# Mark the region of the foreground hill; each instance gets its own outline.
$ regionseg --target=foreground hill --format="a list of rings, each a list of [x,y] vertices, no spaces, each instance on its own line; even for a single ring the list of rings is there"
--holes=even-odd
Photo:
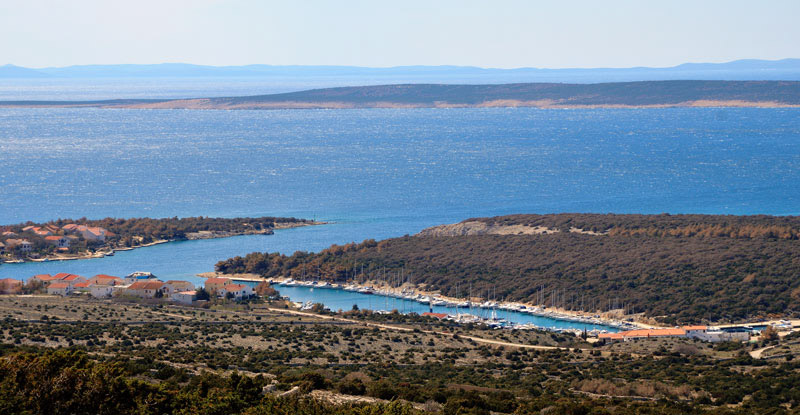
[[[689,323],[705,321],[743,321],[771,314],[781,316],[796,315],[800,307],[800,217],[676,215],[621,215],[560,214],[556,215],[519,215],[468,220],[459,224],[425,230],[419,235],[331,247],[317,254],[297,253],[291,256],[255,253],[217,263],[217,270],[228,273],[249,272],[269,276],[290,276],[296,278],[320,273],[321,278],[336,281],[352,278],[354,268],[359,279],[378,279],[385,275],[411,275],[413,283],[454,296],[465,297],[470,286],[474,295],[486,296],[488,290],[497,298],[598,312],[621,308],[630,313],[641,312],[667,323]]]
[[[567,108],[598,107],[622,108],[633,107],[795,107],[800,106],[800,82],[792,81],[647,81],[633,82],[585,84],[528,83],[484,85],[405,84],[331,88],[258,96],[207,98],[168,100],[125,100],[60,102],[56,101],[0,101],[0,107],[90,107],[113,108],[208,109],[290,109],[313,108],[410,108],[511,107]]]

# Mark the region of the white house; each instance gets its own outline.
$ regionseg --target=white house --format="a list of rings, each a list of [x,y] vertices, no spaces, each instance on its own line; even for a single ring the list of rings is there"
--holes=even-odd
[[[43,239],[48,243],[54,245],[58,248],[69,248],[70,244],[70,239],[64,236],[51,235],[53,236],[47,236]]]
[[[717,342],[724,342],[728,341],[735,342],[742,342],[749,341],[750,337],[750,332],[747,330],[735,330],[725,331],[714,328],[709,329],[690,336],[691,337],[704,341],[716,343]]]
[[[219,297],[227,297],[230,293],[234,299],[239,300],[243,298],[249,298],[255,294],[253,288],[247,285],[241,284],[227,284],[217,291]]]
[[[187,305],[191,305],[195,298],[196,291],[182,291],[178,292],[175,292],[171,294],[170,298],[175,302],[179,304]]]
[[[178,292],[193,291],[195,290],[195,286],[191,282],[179,280],[168,280],[165,284],[164,290],[166,294],[170,296]]]
[[[58,281],[60,282],[53,282],[47,286],[47,293],[53,295],[58,295],[65,296],[69,295],[72,291],[72,286],[68,283]]]
[[[158,291],[164,292],[164,283],[160,281],[149,280],[151,281],[139,281],[132,284],[127,288],[126,293],[138,296],[144,298],[152,298],[156,296]]]
[[[79,228],[78,232],[82,237],[88,241],[93,241],[104,242],[107,236],[109,236],[109,232],[103,228],[97,227],[84,227],[83,229]]]
[[[57,279],[61,282],[65,282],[70,284],[72,286],[79,283],[86,282],[86,278],[75,274],[63,273],[59,273],[53,276],[53,277]]]
[[[97,298],[106,298],[111,297],[114,290],[114,285],[103,285],[95,284],[90,286],[89,290],[90,296]]]
[[[22,239],[7,239],[6,242],[8,249],[15,249],[19,250],[19,252],[23,253],[27,253],[31,252],[32,248],[32,244],[28,240]]]
[[[123,283],[123,280],[121,278],[114,276],[102,274],[98,274],[93,277],[88,279],[88,281],[94,284],[103,285],[118,285]]]

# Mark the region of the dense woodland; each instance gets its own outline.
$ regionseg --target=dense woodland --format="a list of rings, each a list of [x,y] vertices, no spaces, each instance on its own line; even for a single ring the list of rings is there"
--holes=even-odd
[[[667,323],[739,321],[769,316],[795,316],[800,310],[800,244],[797,239],[800,217],[669,215],[565,215],[520,215],[479,220],[565,229],[574,227],[608,233],[600,236],[566,232],[544,235],[485,235],[442,237],[412,236],[331,247],[318,253],[298,252],[290,256],[273,253],[255,253],[218,262],[216,269],[225,273],[250,272],[269,277],[318,278],[340,282],[348,279],[406,281],[454,296],[464,297],[468,295],[529,302],[577,310],[598,311],[622,309],[629,313],[643,313]]]

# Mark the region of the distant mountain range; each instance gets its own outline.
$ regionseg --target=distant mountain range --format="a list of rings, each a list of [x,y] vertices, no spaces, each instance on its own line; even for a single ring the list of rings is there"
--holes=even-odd
[[[87,65],[46,68],[28,68],[11,65],[0,66],[0,78],[198,78],[203,77],[226,78],[273,78],[277,79],[306,78],[323,79],[327,78],[361,80],[362,84],[383,81],[387,83],[497,83],[550,82],[589,83],[657,80],[800,80],[800,59],[787,59],[771,61],[750,59],[721,63],[688,63],[672,67],[660,68],[641,67],[627,68],[576,68],[554,69],[532,68],[503,69],[462,66],[403,66],[384,68],[345,66],[284,66],[262,65],[230,66],[209,66],[175,63],[143,65]]]
[[[0,107],[74,107],[172,109],[308,109],[331,108],[448,108],[471,107],[537,107],[541,108],[630,107],[800,107],[800,81],[643,81],[637,82],[583,84],[541,83],[466,85],[442,84],[406,84],[329,88],[277,94],[235,97],[145,100],[129,99],[94,101],[0,101]]]

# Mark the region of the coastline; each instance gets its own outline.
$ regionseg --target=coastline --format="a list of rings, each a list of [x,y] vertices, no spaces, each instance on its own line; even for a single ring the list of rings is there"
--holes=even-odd
[[[108,256],[112,256],[117,252],[128,251],[167,243],[193,240],[226,238],[239,236],[254,235],[272,235],[274,230],[290,229],[299,227],[323,225],[329,222],[315,221],[307,221],[309,222],[281,223],[276,223],[274,227],[264,230],[250,230],[242,232],[227,232],[205,231],[187,234],[187,238],[166,240],[159,240],[143,244],[127,247],[106,247],[106,249],[94,252],[87,252],[70,256],[66,256],[62,254],[55,254],[47,256],[43,258],[27,258],[15,260],[10,260],[0,261],[0,264],[12,264],[36,262],[66,261],[102,258]]]
[[[453,109],[476,108],[524,108],[547,109],[654,109],[679,108],[800,108],[800,105],[774,101],[722,100],[706,100],[702,99],[673,103],[635,105],[621,104],[571,104],[548,100],[489,100],[472,104],[454,103],[443,101],[415,103],[407,103],[383,101],[356,103],[340,101],[306,101],[219,103],[204,99],[188,99],[149,103],[58,103],[0,103],[0,109],[24,108],[28,109],[45,108],[83,108],[106,109],[162,109],[185,110],[283,110],[346,109]]]
[[[596,324],[614,327],[624,327],[633,326],[644,329],[663,328],[665,327],[647,323],[634,318],[630,321],[612,317],[613,312],[597,313],[582,312],[542,306],[518,301],[513,302],[497,301],[497,308],[516,306],[524,306],[528,310],[538,310],[529,313],[536,316],[552,318],[558,320],[582,322],[589,321]],[[407,290],[413,290],[414,293],[432,300],[443,301],[451,303],[461,303],[468,301],[479,305],[484,299],[476,297],[466,298],[458,298],[442,295],[437,291],[428,291],[421,287],[405,283],[399,287],[389,287],[378,281],[367,281],[363,283],[350,282],[345,285],[363,289],[381,290],[377,295],[393,294],[398,296]],[[216,277],[229,278],[235,281],[258,282],[265,281],[269,283],[282,285],[288,282],[303,283],[314,283],[310,281],[301,281],[290,278],[263,278],[255,274],[224,274],[217,272],[206,272],[195,275],[202,278],[212,278]],[[345,284],[333,284],[323,288],[338,289],[344,289]]]

